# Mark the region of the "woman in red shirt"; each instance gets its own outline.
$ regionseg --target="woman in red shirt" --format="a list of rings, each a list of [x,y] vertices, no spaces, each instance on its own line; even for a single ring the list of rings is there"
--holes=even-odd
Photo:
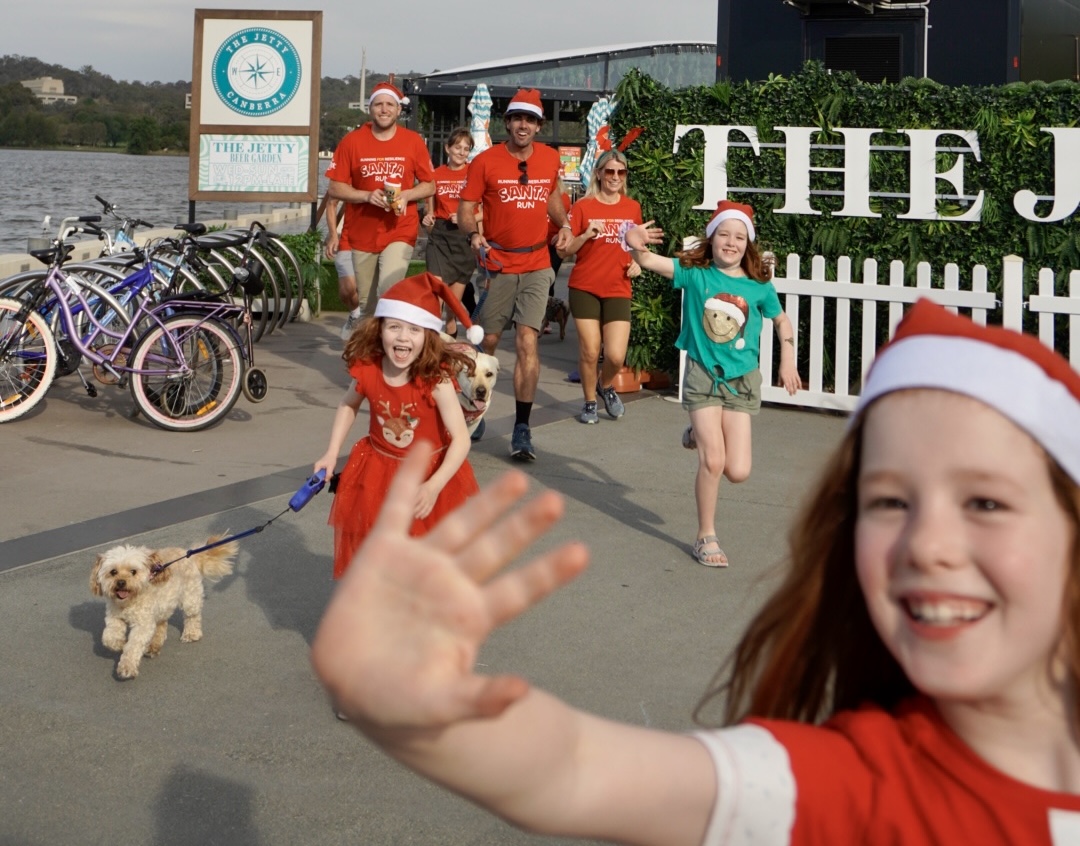
[[[631,280],[642,272],[623,245],[622,233],[627,227],[642,223],[640,204],[626,195],[628,167],[625,155],[616,149],[602,154],[595,165],[586,195],[572,207],[570,218],[573,240],[561,253],[563,257],[576,254],[577,258],[569,279],[569,306],[575,321],[579,342],[579,374],[585,402],[577,420],[588,425],[598,423],[597,394],[602,399],[609,418],[618,419],[624,415],[625,407],[612,386],[615,375],[624,364],[630,331]],[[597,372],[601,345],[604,351],[603,371]]]

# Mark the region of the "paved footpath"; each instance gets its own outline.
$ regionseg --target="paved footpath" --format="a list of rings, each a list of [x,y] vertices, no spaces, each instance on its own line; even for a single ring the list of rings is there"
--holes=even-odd
[[[308,663],[308,647],[331,591],[327,493],[241,542],[237,574],[208,588],[203,641],[181,645],[175,623],[159,659],[144,662],[139,679],[119,683],[112,674],[116,659],[101,646],[104,605],[89,593],[89,573],[95,554],[121,541],[192,549],[214,532],[251,529],[281,512],[324,447],[335,407],[347,383],[340,357],[340,315],[326,315],[263,339],[255,355],[269,375],[270,395],[258,406],[241,399],[226,421],[205,433],[171,434],[130,416],[131,396],[113,386],[89,399],[74,377],[61,379],[31,416],[0,428],[5,465],[0,481],[0,667],[0,841],[4,846],[110,844],[270,846],[301,844],[510,846],[560,842],[525,835],[397,767],[334,717]],[[564,380],[577,361],[572,322],[564,342],[553,334],[541,338],[543,369],[532,429],[539,459],[526,469],[538,489],[553,488],[567,497],[567,517],[548,542],[580,537],[591,545],[594,564],[577,582],[495,636],[480,657],[487,670],[517,672],[575,704],[609,717],[674,730],[691,729],[691,709],[770,585],[799,496],[843,431],[841,418],[767,407],[754,422],[754,472],[747,484],[722,487],[720,535],[733,565],[725,571],[700,567],[687,552],[694,535],[693,454],[678,445],[687,417],[675,401],[647,391],[627,396],[626,418],[585,427],[572,418],[581,405],[580,387]],[[509,466],[508,440],[513,418],[511,334],[498,352],[503,366],[487,434],[469,456],[482,484]]]

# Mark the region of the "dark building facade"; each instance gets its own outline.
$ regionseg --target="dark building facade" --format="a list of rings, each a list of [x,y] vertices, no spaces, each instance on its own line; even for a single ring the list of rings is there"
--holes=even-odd
[[[819,60],[829,69],[851,71],[867,82],[896,82],[905,77],[928,77],[945,85],[998,85],[1019,81],[1080,80],[1080,0],[718,0],[717,79],[760,81],[772,74],[795,74],[806,60]]]

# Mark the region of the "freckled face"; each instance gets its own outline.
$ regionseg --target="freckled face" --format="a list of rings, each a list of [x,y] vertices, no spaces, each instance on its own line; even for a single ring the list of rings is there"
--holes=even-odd
[[[721,270],[727,272],[739,271],[749,241],[748,232],[744,222],[734,218],[729,218],[721,223],[714,232],[710,239],[714,264]]]
[[[1060,643],[1063,597],[1074,544],[1074,526],[1055,496],[1045,454],[1031,437],[984,403],[939,389],[891,393],[878,401],[867,411],[860,468],[856,530],[856,569],[873,625],[916,688],[940,701],[959,703],[1005,702],[1033,708],[1039,692],[1045,701],[1050,668]]]

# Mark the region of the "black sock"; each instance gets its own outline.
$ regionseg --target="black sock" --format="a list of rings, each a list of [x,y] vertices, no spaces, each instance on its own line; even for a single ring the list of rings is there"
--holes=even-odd
[[[528,402],[516,401],[516,414],[515,425],[523,424],[528,426],[531,413],[532,403]]]

